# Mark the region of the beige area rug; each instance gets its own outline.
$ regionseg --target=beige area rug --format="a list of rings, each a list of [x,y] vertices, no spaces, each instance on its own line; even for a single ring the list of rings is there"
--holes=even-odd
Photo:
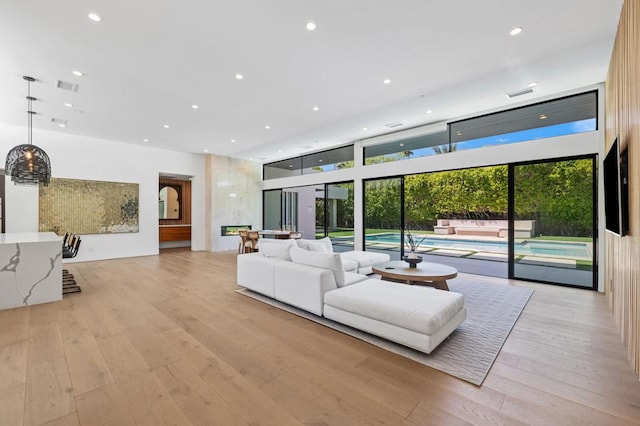
[[[430,354],[426,354],[325,318],[307,312],[243,288],[239,288],[236,292],[313,321],[441,371],[476,385],[481,385],[489,371],[504,343],[534,290],[524,288],[478,282],[468,278],[460,277],[448,282],[450,290],[464,294],[467,311],[467,318],[455,331]]]

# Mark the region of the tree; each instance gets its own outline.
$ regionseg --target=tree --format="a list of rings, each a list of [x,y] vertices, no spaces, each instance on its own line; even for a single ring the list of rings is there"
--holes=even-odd
[[[437,154],[442,154],[450,152],[454,152],[457,151],[457,144],[455,143],[450,143],[452,144],[448,144],[433,146],[432,148],[436,155]]]

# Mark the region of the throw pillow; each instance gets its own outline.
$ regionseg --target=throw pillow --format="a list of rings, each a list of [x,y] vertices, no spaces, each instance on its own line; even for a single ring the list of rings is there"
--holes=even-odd
[[[295,246],[290,249],[290,254],[291,260],[295,263],[331,270],[333,272],[336,283],[338,287],[343,287],[345,284],[345,276],[342,263],[342,260],[339,254],[331,254],[308,251]]]
[[[291,247],[295,247],[295,240],[259,239],[259,252],[262,256],[266,257],[270,257],[281,258],[287,260],[291,260],[290,253]]]
[[[311,240],[301,239],[297,240],[297,245],[302,249],[310,251],[331,254],[333,253],[332,243],[329,237],[326,237],[321,239],[315,240]]]

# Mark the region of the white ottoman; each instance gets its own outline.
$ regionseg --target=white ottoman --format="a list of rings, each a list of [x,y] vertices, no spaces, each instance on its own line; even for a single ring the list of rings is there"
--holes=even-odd
[[[344,260],[349,260],[358,262],[358,268],[357,272],[361,274],[372,274],[372,265],[377,263],[386,262],[390,260],[390,256],[388,254],[372,252],[368,251],[349,251],[340,253],[341,258]]]
[[[432,351],[466,319],[463,294],[438,290],[429,287],[412,286],[372,279],[368,280],[325,293],[323,315],[327,318],[421,351],[427,353]]]

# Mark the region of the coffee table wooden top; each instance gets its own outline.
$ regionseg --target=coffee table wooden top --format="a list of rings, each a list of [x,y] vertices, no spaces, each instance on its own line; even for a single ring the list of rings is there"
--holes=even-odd
[[[409,283],[416,282],[428,284],[440,289],[448,290],[448,286],[445,280],[456,278],[458,271],[454,268],[449,266],[436,263],[424,262],[417,264],[416,268],[410,268],[408,263],[401,261],[390,261],[372,265],[373,272],[378,274],[384,279],[399,280]]]

